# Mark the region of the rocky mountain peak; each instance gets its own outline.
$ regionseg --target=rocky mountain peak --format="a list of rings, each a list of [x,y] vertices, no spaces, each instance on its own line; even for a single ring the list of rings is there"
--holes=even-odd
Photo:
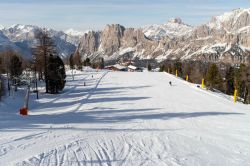
[[[171,18],[167,23],[159,25],[154,24],[156,25],[147,26],[143,28],[143,31],[148,38],[159,40],[166,37],[171,38],[171,39],[186,35],[186,34],[191,33],[189,32],[193,30],[193,27],[186,24],[179,18]]]
[[[238,30],[247,26],[250,26],[250,9],[244,9],[238,8],[240,9],[236,9],[230,12],[227,12],[221,15],[213,17],[209,23],[208,22],[208,26],[211,28],[218,29],[223,29],[227,31],[229,33],[237,33]]]
[[[116,35],[116,34],[120,37],[124,36],[123,35],[123,33],[125,29],[125,27],[119,24],[113,24],[109,25],[110,24],[106,25],[103,31],[103,33],[108,33],[112,35],[112,34]]]
[[[173,23],[180,24],[184,24],[181,18],[172,18],[170,19],[169,19],[168,23]]]

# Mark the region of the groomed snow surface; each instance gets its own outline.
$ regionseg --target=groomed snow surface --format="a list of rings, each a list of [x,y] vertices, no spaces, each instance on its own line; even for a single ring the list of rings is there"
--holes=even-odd
[[[23,117],[18,114],[18,110],[22,105],[24,92],[19,90],[14,97],[6,98],[0,106],[0,166],[17,165],[38,165],[42,166],[62,165],[66,166],[73,165],[133,166],[142,165],[159,166],[163,165],[174,166],[198,166],[214,165],[237,166],[245,166],[250,165],[250,106],[239,103],[234,104],[231,97],[202,90],[191,84],[165,73],[142,72],[138,73],[120,72],[92,72],[77,72],[73,81],[71,76],[67,77],[67,84],[63,93],[56,95],[40,94],[40,100],[35,100],[35,94],[32,94],[31,99],[29,116]],[[173,86],[169,85],[171,79]]]

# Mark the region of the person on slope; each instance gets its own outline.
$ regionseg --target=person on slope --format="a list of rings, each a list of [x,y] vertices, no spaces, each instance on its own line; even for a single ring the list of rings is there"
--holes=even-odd
[[[172,86],[172,82],[170,81],[169,80],[169,85]]]

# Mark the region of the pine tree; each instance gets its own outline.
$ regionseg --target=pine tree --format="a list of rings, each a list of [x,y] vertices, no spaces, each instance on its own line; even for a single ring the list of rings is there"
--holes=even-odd
[[[186,61],[187,62],[183,62],[182,65],[182,73],[185,80],[187,75],[188,75],[189,79],[189,81],[191,81],[190,77],[191,78],[190,76],[192,68],[193,67],[192,62]]]
[[[148,71],[151,71],[152,69],[152,67],[149,63],[147,66]]]
[[[65,85],[65,79],[66,77],[64,65],[62,59],[58,56],[54,56],[51,54],[49,58],[47,63],[48,65],[48,89],[49,93],[50,93],[54,94],[60,92],[58,91],[62,91]]]
[[[176,61],[174,64],[174,73],[177,69],[178,73],[178,76],[180,76],[180,78],[183,74],[182,69],[182,63],[180,61]]]
[[[4,88],[4,80],[1,73],[0,74],[0,102],[1,100],[1,99],[4,94],[5,89]]]
[[[250,80],[250,67],[247,66],[243,64],[241,64],[239,68],[236,69],[235,74],[235,85],[237,86],[235,86],[238,91],[238,93],[239,97],[243,98],[243,102],[245,103],[249,103],[250,101],[249,102]]]
[[[0,54],[0,74],[4,73],[3,72],[3,59]]]
[[[14,54],[15,55],[11,56],[10,63],[10,67],[9,65],[10,69],[10,74],[11,78],[18,77],[22,74],[22,62],[18,56]]]
[[[83,65],[86,66],[91,66],[90,58],[86,58],[84,61]]]
[[[163,72],[165,69],[165,65],[163,63],[161,66],[160,64],[160,68],[159,72]]]
[[[225,75],[226,83],[226,94],[231,95],[235,94],[234,93],[235,88],[234,83],[234,68],[230,66],[228,70],[226,72],[226,77]]]
[[[206,77],[207,86],[211,89],[213,89],[213,88],[221,90],[222,86],[222,78],[220,74],[217,66],[215,65],[217,64],[211,64],[209,67]]]

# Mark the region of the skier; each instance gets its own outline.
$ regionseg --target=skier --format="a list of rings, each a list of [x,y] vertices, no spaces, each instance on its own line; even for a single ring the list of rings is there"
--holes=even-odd
[[[172,86],[172,82],[170,81],[169,80],[169,85]]]

